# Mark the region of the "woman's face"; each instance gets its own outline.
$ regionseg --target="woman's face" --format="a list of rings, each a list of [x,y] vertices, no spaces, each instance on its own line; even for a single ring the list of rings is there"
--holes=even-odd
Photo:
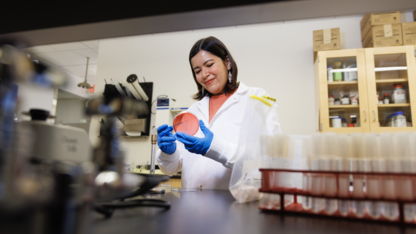
[[[191,60],[191,64],[194,72],[196,76],[197,82],[203,86],[206,90],[214,95],[222,93],[227,82],[228,78],[228,71],[231,67],[228,57],[225,62],[218,57],[204,50],[200,50]]]

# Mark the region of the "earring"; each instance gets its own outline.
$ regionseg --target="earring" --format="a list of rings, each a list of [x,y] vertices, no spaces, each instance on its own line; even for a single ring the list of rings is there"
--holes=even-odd
[[[229,83],[231,83],[232,79],[231,69],[230,71],[229,69],[228,78]]]
[[[202,87],[202,93],[204,93],[204,87]]]

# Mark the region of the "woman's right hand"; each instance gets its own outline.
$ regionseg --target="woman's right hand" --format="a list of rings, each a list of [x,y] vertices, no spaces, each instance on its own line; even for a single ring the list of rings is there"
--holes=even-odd
[[[174,135],[172,133],[173,127],[165,124],[158,127],[157,132],[158,133],[157,138],[158,145],[162,152],[169,154],[173,154],[176,150],[176,142],[175,144],[176,139]]]

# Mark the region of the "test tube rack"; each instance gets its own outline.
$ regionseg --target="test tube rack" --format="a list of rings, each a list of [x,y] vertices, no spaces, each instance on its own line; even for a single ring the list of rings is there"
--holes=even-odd
[[[351,191],[347,197],[320,195],[312,194],[308,191],[296,188],[287,188],[275,186],[272,185],[271,180],[278,175],[279,172],[285,173],[299,173],[313,175],[334,175],[336,178],[336,182],[337,192],[339,189],[339,181],[338,179],[340,175],[349,175],[380,176],[381,179],[393,178],[399,180],[404,177],[408,179],[410,177],[414,182],[416,179],[416,173],[384,173],[350,172],[310,170],[271,169],[267,168],[268,169],[260,169],[262,176],[262,185],[258,192],[269,194],[279,195],[278,201],[269,202],[270,204],[260,204],[259,209],[263,211],[268,211],[276,213],[285,214],[302,215],[344,219],[351,220],[357,220],[375,222],[379,222],[404,225],[416,226],[416,219],[410,222],[404,220],[404,208],[405,204],[416,204],[416,199],[414,198],[409,200],[401,199],[391,199],[379,198],[377,199],[365,197],[359,198],[353,197]],[[367,215],[367,214],[359,218],[355,216],[350,212],[347,216],[342,216],[338,211],[331,215],[327,214],[323,211],[317,213],[303,208],[302,204],[298,203],[296,197],[301,196],[315,198],[332,199],[354,201],[392,202],[398,204],[399,212],[399,217],[395,220],[387,219],[382,216],[378,219],[374,219]],[[287,206],[281,204],[285,204],[285,195],[293,195],[293,203]],[[276,202],[279,206],[275,206]]]

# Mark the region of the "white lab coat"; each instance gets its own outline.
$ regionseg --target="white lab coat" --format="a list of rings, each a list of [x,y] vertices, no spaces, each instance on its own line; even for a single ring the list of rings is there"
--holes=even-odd
[[[187,111],[195,115],[199,120],[203,120],[204,124],[213,132],[214,136],[210,148],[204,156],[187,151],[181,142],[176,141],[177,146],[176,151],[172,154],[166,154],[159,149],[157,153],[157,160],[162,172],[168,175],[172,175],[182,170],[182,188],[220,189],[224,190],[228,189],[233,165],[236,159],[239,136],[242,123],[246,122],[244,114],[245,107],[251,93],[257,96],[268,95],[263,89],[248,87],[241,82],[239,88],[232,96],[228,98],[215,115],[209,124],[209,97],[205,97],[201,100],[191,105]],[[271,124],[269,127],[271,132],[282,133],[276,110],[272,113]],[[195,136],[200,137],[205,136],[200,129]]]

